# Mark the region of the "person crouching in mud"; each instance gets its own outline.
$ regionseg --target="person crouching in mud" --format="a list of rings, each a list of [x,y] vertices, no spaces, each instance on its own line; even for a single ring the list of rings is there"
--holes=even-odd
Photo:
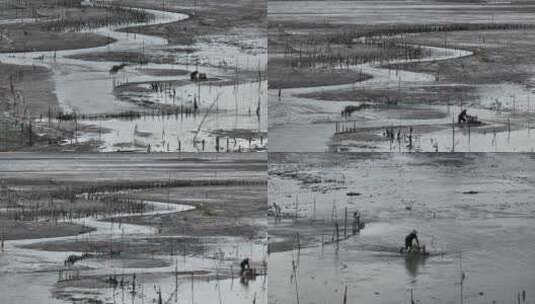
[[[412,232],[405,237],[405,249],[408,253],[409,252],[415,249],[418,250],[420,246],[419,243],[416,230],[413,230]]]
[[[246,258],[241,261],[240,266],[241,270],[240,271],[240,283],[245,286],[248,286],[249,281],[252,279],[254,280],[254,277],[253,272],[250,266],[250,262],[249,258]]]
[[[458,115],[458,124],[465,123],[467,122],[467,110],[465,109],[459,114]]]
[[[241,261],[240,266],[241,270],[240,272],[240,276],[244,276],[250,268],[249,258],[245,258],[245,259]]]

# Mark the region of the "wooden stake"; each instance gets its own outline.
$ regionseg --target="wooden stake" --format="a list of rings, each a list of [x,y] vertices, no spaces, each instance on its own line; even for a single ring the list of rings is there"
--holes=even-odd
[[[346,206],[345,208],[344,223],[344,238],[347,238],[347,223],[348,211]]]

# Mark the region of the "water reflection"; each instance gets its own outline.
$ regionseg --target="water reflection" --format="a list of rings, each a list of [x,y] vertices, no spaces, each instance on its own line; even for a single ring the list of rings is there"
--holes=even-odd
[[[413,278],[417,276],[419,272],[421,267],[424,267],[427,258],[423,257],[414,255],[407,255],[409,256],[405,256],[405,267],[409,275]]]

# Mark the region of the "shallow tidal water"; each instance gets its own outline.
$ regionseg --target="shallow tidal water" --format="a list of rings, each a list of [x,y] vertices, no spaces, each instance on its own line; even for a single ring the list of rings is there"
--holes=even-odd
[[[207,201],[211,198],[191,196],[191,202],[187,203],[189,196],[182,191],[182,195],[173,195],[173,200],[184,200],[184,205],[164,200],[142,200],[148,207],[147,212],[75,219],[70,222],[87,226],[96,230],[81,235],[5,241],[4,251],[0,251],[0,303],[42,304],[85,303],[153,303],[158,297],[160,290],[165,303],[208,303],[218,298],[225,303],[267,303],[267,278],[261,275],[247,282],[241,282],[237,274],[239,261],[248,256],[259,263],[266,258],[266,243],[264,238],[254,238],[238,236],[213,236],[197,238],[205,250],[203,254],[170,255],[166,254],[142,253],[138,255],[110,258],[95,257],[77,262],[73,269],[80,269],[80,280],[71,281],[66,288],[58,282],[59,270],[64,268],[64,260],[72,254],[81,255],[83,252],[42,250],[23,246],[56,243],[115,241],[120,244],[124,238],[134,243],[144,242],[148,239],[189,237],[181,234],[166,236],[159,235],[157,226],[121,222],[122,217],[152,216],[156,219],[161,216],[189,211],[195,208],[191,205],[195,200]],[[38,189],[52,180],[60,185],[66,181],[86,183],[90,181],[116,180],[128,180],[134,183],[142,181],[163,181],[171,179],[196,180],[223,180],[264,178],[263,171],[258,171],[255,159],[262,168],[265,157],[258,153],[242,154],[182,154],[178,157],[172,154],[118,154],[60,154],[50,153],[36,154],[4,153],[0,158],[0,179],[3,185],[13,190]],[[104,279],[113,274],[131,281],[133,274],[137,274],[137,293],[131,293],[128,286],[123,289],[102,283]],[[264,221],[253,218],[249,220],[265,227]],[[11,183],[13,180],[22,180],[28,184]],[[188,272],[200,272],[192,278]],[[175,276],[176,270],[180,273],[177,280]]]
[[[297,262],[297,278],[300,303],[343,303],[344,287],[348,288],[348,303],[410,303],[411,289],[416,303],[460,303],[461,291],[461,272],[465,273],[462,290],[463,303],[516,303],[518,292],[527,291],[527,303],[533,302],[532,288],[535,283],[535,268],[532,262],[535,257],[535,205],[534,176],[535,158],[525,154],[506,155],[500,154],[451,154],[409,155],[365,154],[360,155],[311,153],[307,154],[277,154],[272,157],[270,191],[271,200],[290,213],[294,213],[297,199],[300,222],[305,223],[313,217],[328,222],[334,209],[341,224],[346,206],[350,213],[359,209],[366,226],[360,233],[339,243],[322,246],[320,235],[331,237],[333,229],[317,228],[315,240],[304,249],[272,253],[269,266],[270,280],[269,303],[296,303],[297,299],[291,261]],[[431,253],[429,258],[408,258],[398,254],[404,238],[413,228],[418,230],[420,239]],[[347,192],[359,192],[359,196],[348,196]],[[285,220],[285,225],[292,227],[291,220]]]
[[[531,87],[515,84],[505,80],[491,85],[479,84],[473,85],[475,91],[472,99],[465,102],[444,97],[440,105],[431,105],[403,99],[399,107],[418,107],[443,114],[441,118],[416,117],[412,119],[404,119],[402,111],[395,113],[396,109],[383,108],[358,110],[347,121],[340,114],[346,106],[360,106],[361,102],[339,100],[335,102],[313,97],[303,97],[305,93],[344,92],[356,89],[373,91],[384,89],[413,92],[432,85],[449,86],[456,88],[468,85],[464,83],[438,83],[432,74],[382,68],[380,63],[342,67],[373,76],[369,79],[357,83],[286,89],[281,90],[281,98],[277,98],[278,90],[270,90],[270,117],[269,124],[270,150],[277,152],[314,152],[337,151],[366,152],[452,152],[532,152],[535,147],[532,143],[529,123],[533,116],[531,100],[535,100],[535,93]],[[391,24],[496,23],[532,23],[533,5],[527,2],[521,5],[499,4],[487,5],[461,2],[449,3],[438,1],[274,1],[269,4],[270,21],[274,23],[278,21],[310,24],[317,23],[319,28],[324,23],[335,24],[372,25]],[[393,60],[389,63],[427,62],[442,61],[445,65],[449,61],[474,55],[473,51],[466,50],[418,45],[426,51],[422,58],[410,60]],[[407,141],[400,144],[391,143],[382,135],[386,128],[402,128],[407,135],[409,127],[419,127],[423,130],[416,133],[417,142],[410,146]],[[478,117],[483,123],[485,130],[475,126],[470,134],[457,125],[453,137],[451,123],[456,119],[461,107],[468,109],[468,113]],[[345,124],[349,127],[356,127],[355,136],[349,139],[338,139],[336,133],[336,124]],[[500,111],[491,110],[495,105]],[[368,132],[368,127],[376,130]]]
[[[236,85],[201,86],[193,84],[170,87],[162,94],[136,95],[126,100],[118,97],[115,92],[120,84],[136,84],[147,87],[152,82],[168,82],[189,80],[189,72],[197,70],[208,75],[211,79],[231,81],[240,78],[248,78],[241,73],[257,74],[264,70],[267,58],[262,38],[241,40],[231,35],[208,36],[191,46],[171,45],[167,39],[153,36],[121,32],[125,25],[106,27],[84,31],[115,39],[113,43],[99,47],[51,52],[0,53],[0,60],[4,63],[43,66],[49,68],[54,72],[53,79],[59,106],[53,112],[74,113],[80,115],[99,116],[129,112],[150,113],[153,109],[142,105],[143,103],[166,104],[192,109],[195,99],[199,108],[197,115],[166,115],[161,122],[144,117],[125,120],[103,118],[97,119],[79,119],[79,124],[86,127],[71,131],[77,135],[64,141],[65,149],[70,145],[89,141],[96,142],[96,151],[105,152],[122,150],[137,151],[147,151],[150,144],[151,151],[165,152],[176,151],[215,151],[215,132],[224,132],[235,143],[228,151],[264,150],[268,141],[261,134],[267,131],[267,119],[266,82],[253,77],[246,81],[237,81]],[[177,64],[151,64],[145,65],[129,64],[117,73],[109,73],[112,67],[121,63],[117,61],[97,61],[75,59],[70,56],[100,53],[105,58],[108,52],[140,52],[144,54],[160,55],[164,58],[172,55]],[[185,14],[147,9],[146,12],[153,15],[154,19],[145,23],[129,24],[130,27],[171,23],[190,18]],[[149,76],[143,71],[150,68],[165,71],[175,70],[186,71],[185,75],[169,76]],[[170,48],[192,48],[195,52],[170,52]],[[233,135],[245,130],[251,133],[247,138]],[[196,147],[203,139],[209,147]],[[10,19],[0,20],[0,24],[12,23]],[[141,138],[133,136],[136,131],[145,135]],[[47,113],[32,113],[30,108],[31,115],[38,117]],[[247,45],[250,49],[244,50],[239,43]],[[23,22],[35,22],[38,20],[28,19]],[[175,91],[171,99],[171,88]]]

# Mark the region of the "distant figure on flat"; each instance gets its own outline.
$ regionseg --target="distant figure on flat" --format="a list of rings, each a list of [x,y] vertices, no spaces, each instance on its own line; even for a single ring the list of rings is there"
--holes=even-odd
[[[206,73],[200,73],[197,71],[195,71],[190,73],[190,80],[193,81],[204,81],[208,80],[207,75]]]
[[[458,116],[458,124],[466,124],[477,125],[482,124],[482,123],[477,116],[468,115],[466,109],[464,109]]]
[[[240,266],[241,269],[240,274],[242,276],[250,269],[250,265],[249,258],[245,258],[245,259],[241,261]]]
[[[427,252],[426,247],[425,245],[420,245],[420,243],[417,236],[417,232],[418,231],[414,230],[412,232],[405,237],[405,246],[400,249],[400,253],[408,256],[412,256],[425,257],[429,256],[429,252]]]
[[[467,122],[467,111],[465,108],[458,116],[458,122],[459,124]]]
[[[414,247],[417,248],[419,248],[419,243],[416,230],[413,230],[412,232],[405,237],[405,250],[409,251],[411,249]]]

